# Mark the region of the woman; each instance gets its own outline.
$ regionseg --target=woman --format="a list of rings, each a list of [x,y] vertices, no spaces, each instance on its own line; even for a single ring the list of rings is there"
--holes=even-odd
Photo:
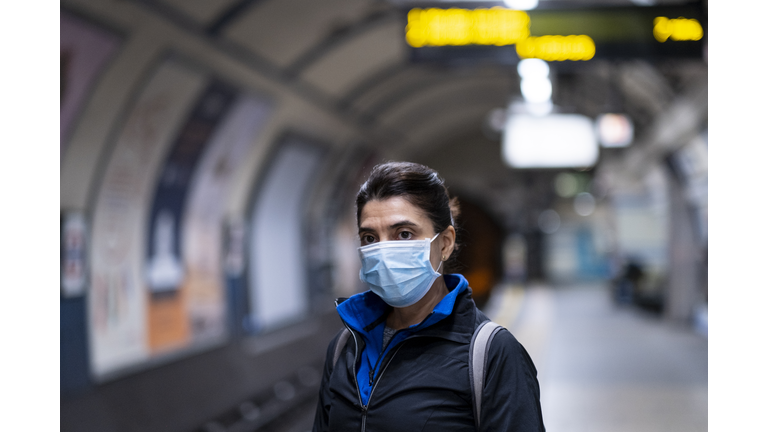
[[[360,244],[361,278],[371,290],[337,301],[337,310],[350,337],[339,343],[339,354],[335,356],[337,343],[344,330],[329,344],[313,431],[477,431],[473,411],[468,364],[470,345],[475,328],[488,319],[475,306],[466,280],[461,274],[440,274],[441,270],[454,251],[456,243],[452,204],[442,180],[434,170],[415,163],[392,162],[376,166],[358,193],[356,201]],[[482,431],[543,431],[536,370],[526,351],[507,330],[496,333],[489,346],[478,427]]]

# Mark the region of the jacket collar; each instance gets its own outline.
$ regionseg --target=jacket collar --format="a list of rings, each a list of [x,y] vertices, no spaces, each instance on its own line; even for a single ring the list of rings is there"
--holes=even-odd
[[[462,343],[469,343],[475,327],[475,306],[467,280],[460,274],[444,274],[446,285],[450,291],[435,307],[430,315],[422,322],[411,327],[410,330],[416,335],[438,337]],[[354,295],[345,301],[341,299],[337,300],[337,310],[342,320],[354,330],[361,333],[366,333],[381,323],[392,308],[371,291],[367,291]]]

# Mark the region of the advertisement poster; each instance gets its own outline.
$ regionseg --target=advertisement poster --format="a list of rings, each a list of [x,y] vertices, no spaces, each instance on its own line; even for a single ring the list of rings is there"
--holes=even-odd
[[[61,10],[60,17],[60,76],[61,82],[60,105],[60,159],[64,155],[70,134],[76,119],[86,102],[90,92],[102,71],[119,46],[120,40],[116,35],[65,12]]]
[[[236,168],[246,156],[270,111],[269,105],[262,100],[244,95],[235,100],[226,118],[214,133],[200,161],[191,185],[184,218],[182,235],[183,241],[182,252],[187,270],[186,296],[193,343],[200,344],[223,335],[226,329],[226,305],[223,263],[234,260],[231,253],[225,257],[224,245],[228,243],[230,247],[236,246],[222,238],[225,215],[226,202]],[[238,250],[243,247],[242,238]]]
[[[315,143],[298,137],[290,137],[281,142],[274,156],[269,162],[263,179],[259,187],[251,215],[249,237],[249,281],[250,325],[255,332],[267,331],[297,320],[304,316],[309,308],[306,255],[307,245],[304,220],[306,198],[313,189],[316,171],[321,165],[324,155],[324,149]]]
[[[145,252],[146,220],[159,166],[175,133],[186,118],[187,112],[205,86],[205,77],[200,73],[194,72],[173,62],[162,64],[140,93],[126,120],[124,127],[117,138],[95,201],[92,225],[90,280],[91,285],[88,300],[89,335],[92,372],[98,377],[146,360],[150,354],[147,338],[147,298],[143,273]],[[165,232],[170,232],[166,219]]]
[[[231,109],[236,96],[234,88],[219,82],[212,82],[194,103],[192,110],[180,131],[164,163],[153,198],[149,219],[145,281],[150,294],[148,307],[149,345],[152,352],[161,352],[187,345],[193,340],[193,326],[187,315],[188,306],[192,303],[190,296],[196,294],[199,301],[200,291],[197,283],[198,275],[187,269],[181,245],[189,241],[182,239],[182,226],[193,176],[199,161],[214,132]],[[206,247],[220,249],[219,243],[206,243]],[[212,301],[214,308],[223,302]],[[223,325],[214,326],[223,329]]]

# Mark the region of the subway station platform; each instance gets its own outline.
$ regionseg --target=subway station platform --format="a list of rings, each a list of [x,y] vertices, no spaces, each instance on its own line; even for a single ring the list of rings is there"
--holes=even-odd
[[[763,125],[748,102],[760,102],[759,68],[750,67],[754,42],[720,51],[741,62],[715,87],[709,82],[709,4],[701,0],[589,0],[481,2],[394,0],[213,0],[64,0],[43,25],[40,7],[8,16],[34,16],[36,25],[59,33],[42,37],[41,53],[60,40],[60,89],[39,87],[33,71],[56,71],[55,65],[23,69],[31,85],[19,86],[18,112],[36,113],[20,125],[18,143],[55,143],[55,119],[38,117],[40,100],[50,100],[49,117],[60,106],[60,159],[46,146],[10,145],[10,150],[34,149],[30,155],[7,157],[20,169],[5,180],[20,204],[5,213],[18,216],[19,244],[31,249],[13,254],[32,267],[11,272],[27,279],[40,271],[38,247],[59,235],[60,307],[58,313],[38,313],[38,299],[4,302],[23,316],[8,327],[20,341],[7,347],[45,346],[17,328],[39,314],[59,318],[59,429],[65,432],[302,432],[311,429],[327,344],[341,327],[333,301],[368,288],[360,280],[355,198],[377,164],[389,161],[415,162],[432,170],[460,208],[449,207],[459,247],[450,254],[481,300],[494,293],[483,309],[517,336],[538,366],[544,419],[548,431],[706,431],[708,410],[708,339],[690,324],[709,304],[709,87],[750,95],[744,102],[715,104],[722,112],[736,113],[739,127],[712,132],[718,163],[730,154],[738,168],[715,210],[735,212],[726,238],[742,238],[760,248],[760,210],[744,211],[759,200],[760,168],[747,169],[743,163],[763,160],[754,156],[757,133],[743,135],[743,124]],[[743,354],[744,347],[760,346],[743,329],[764,327],[763,313],[745,314],[745,307],[763,303],[733,293],[731,281],[717,283],[715,309],[728,297],[738,306],[738,330],[712,342],[729,341],[727,381],[753,384],[768,358]],[[614,305],[607,285],[560,286],[552,281],[603,280],[624,280],[643,305],[664,308],[663,317],[629,306]],[[29,188],[38,184],[59,184],[60,233],[49,233],[51,209],[29,210],[29,202],[51,203]],[[714,266],[735,274],[761,267],[761,253],[748,254],[740,247],[712,248],[740,260],[732,266]],[[742,24],[744,10],[734,8],[717,10],[711,17]],[[26,374],[6,368],[23,379],[23,390],[37,392],[38,366]],[[729,392],[711,393],[736,400],[738,413],[763,411]],[[501,278],[547,281],[552,285],[499,286]],[[22,418],[38,418],[38,404],[14,397],[33,411]],[[23,350],[14,353],[30,365],[40,358]],[[38,173],[58,174],[58,182],[36,181]],[[759,293],[759,277],[743,285]],[[750,375],[734,380],[732,368]],[[20,21],[19,35],[31,30]]]
[[[490,300],[486,309],[494,319],[508,327],[529,352],[538,368],[543,416],[547,430],[554,432],[577,432],[706,431],[708,422],[708,339],[690,326],[666,321],[659,316],[628,306],[618,306],[612,302],[607,286],[595,285],[562,287],[532,286],[526,289],[509,287]]]

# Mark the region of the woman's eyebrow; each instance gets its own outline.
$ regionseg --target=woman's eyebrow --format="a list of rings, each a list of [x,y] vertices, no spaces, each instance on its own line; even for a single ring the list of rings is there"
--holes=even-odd
[[[375,232],[372,228],[366,227],[359,227],[358,232],[358,234],[361,234],[365,232]]]
[[[395,223],[396,224],[390,225],[390,229],[393,229],[405,226],[408,226],[417,227],[417,224],[413,222],[406,220]]]
[[[396,229],[404,226],[413,227],[417,227],[418,225],[410,220],[404,220],[393,224],[389,226],[389,229]],[[376,233],[374,229],[369,227],[361,226],[358,230],[358,235],[366,232]]]

